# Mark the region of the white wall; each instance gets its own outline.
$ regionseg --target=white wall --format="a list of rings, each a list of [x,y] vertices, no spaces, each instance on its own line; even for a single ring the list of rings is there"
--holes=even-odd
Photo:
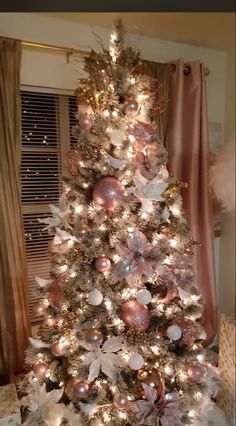
[[[220,283],[218,296],[219,302],[218,306],[219,314],[224,313],[231,314],[235,312],[235,212],[223,214],[222,234],[220,247],[219,266],[219,279]],[[226,94],[225,113],[224,143],[235,142],[235,52],[234,50],[228,55],[227,68],[227,77]],[[225,181],[225,185],[229,184]]]
[[[210,70],[210,74],[207,78],[207,92],[209,121],[224,124],[225,112],[225,102],[227,71],[227,54],[222,51],[156,39],[143,36],[141,37],[129,35],[129,41],[134,46],[140,48],[144,59],[162,62],[172,61],[178,58],[182,58],[186,61],[198,60],[203,62]],[[27,13],[0,13],[0,35],[19,39],[68,47],[89,49],[90,48],[99,49],[92,30],[88,25]],[[72,57],[68,65],[64,55],[37,49],[23,48],[21,76],[21,84],[26,85],[49,87],[73,91],[77,84],[77,80],[81,74],[82,66],[81,58],[77,56]],[[100,36],[106,47],[110,31],[102,28],[94,27],[94,32]],[[220,264],[219,257],[220,244],[217,240],[215,245],[216,257],[216,265]],[[220,270],[217,266],[217,284]]]

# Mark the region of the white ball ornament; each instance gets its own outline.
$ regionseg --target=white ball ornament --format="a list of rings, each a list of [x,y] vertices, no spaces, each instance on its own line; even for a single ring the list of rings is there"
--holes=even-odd
[[[122,143],[124,139],[124,132],[120,130],[115,130],[117,129],[113,130],[112,130],[110,134],[111,143],[114,145],[118,145],[116,146],[122,145]]]
[[[143,358],[140,354],[136,353],[133,353],[130,358],[128,362],[129,367],[134,370],[138,370],[142,368],[145,362]]]
[[[151,294],[148,290],[144,289],[139,291],[138,290],[137,299],[137,300],[140,304],[145,305],[149,304],[150,303],[152,299],[152,295]]]
[[[168,327],[167,331],[167,335],[170,340],[175,341],[176,341],[180,339],[182,335],[182,331],[180,327],[176,325],[172,325]]]
[[[92,306],[97,306],[101,304],[103,300],[103,295],[99,290],[95,289],[89,293],[88,298],[89,304],[94,305]]]

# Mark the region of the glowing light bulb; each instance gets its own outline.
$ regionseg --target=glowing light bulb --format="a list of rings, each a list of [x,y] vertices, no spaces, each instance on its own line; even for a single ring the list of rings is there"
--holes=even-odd
[[[177,244],[177,240],[173,239],[171,239],[170,242],[171,247],[177,247],[178,243]]]
[[[195,416],[195,410],[191,409],[188,414],[189,417],[192,418]]]
[[[179,216],[181,212],[180,213],[180,209],[176,206],[174,205],[170,207],[170,209],[173,215],[175,216]]]
[[[171,369],[170,366],[165,366],[164,370],[167,375],[169,375],[173,373],[172,367]]]
[[[135,142],[136,139],[135,138],[133,135],[129,135],[128,138],[130,142]]]
[[[103,113],[104,117],[107,118],[111,115],[110,114],[108,110],[105,110]]]
[[[81,213],[83,210],[83,206],[81,205],[79,205],[75,207],[75,213]]]

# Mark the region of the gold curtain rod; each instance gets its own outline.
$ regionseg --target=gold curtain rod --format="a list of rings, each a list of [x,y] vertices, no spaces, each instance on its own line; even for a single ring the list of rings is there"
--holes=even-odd
[[[27,41],[21,41],[21,45],[27,47],[32,48],[36,48],[54,51],[56,51],[59,53],[65,53],[66,55],[67,62],[69,62],[70,55],[76,54],[84,57],[89,55],[90,52],[87,50],[78,49],[74,48],[70,48],[61,46],[57,46],[49,44],[38,43]],[[190,74],[188,73],[192,71],[191,70],[190,66],[186,65],[184,69],[186,72],[186,74]],[[208,68],[205,68],[205,74],[207,77],[210,73],[210,72]],[[175,71],[175,66],[173,63],[173,68]]]
[[[38,48],[48,50],[55,51],[59,53],[64,53],[67,55],[67,59],[69,59],[69,56],[73,54],[76,54],[84,57],[85,56],[89,55],[90,52],[87,50],[78,49],[65,47],[61,46],[57,46],[49,44],[38,43],[27,41],[21,41],[21,45],[26,47],[33,48]]]

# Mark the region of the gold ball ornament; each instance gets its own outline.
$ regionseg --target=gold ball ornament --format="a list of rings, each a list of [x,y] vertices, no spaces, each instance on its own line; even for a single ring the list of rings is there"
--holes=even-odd
[[[160,395],[163,389],[163,380],[157,368],[155,367],[148,367],[148,366],[143,368],[138,372],[137,376],[138,380],[148,385],[149,386],[153,387],[157,390],[158,394],[159,395]]]

